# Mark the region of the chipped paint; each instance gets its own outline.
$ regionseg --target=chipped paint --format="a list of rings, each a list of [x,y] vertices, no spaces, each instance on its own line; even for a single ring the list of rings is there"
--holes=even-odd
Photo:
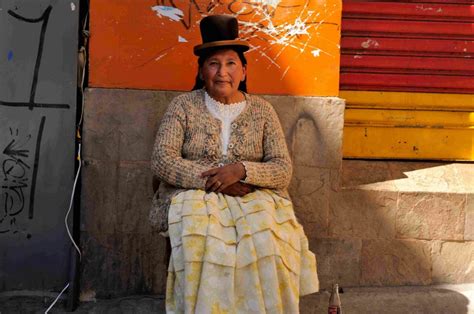
[[[72,2],[70,3],[71,11],[75,11],[76,9],[76,5]]]
[[[430,7],[432,6],[428,7],[427,7],[423,5],[420,5],[416,6],[416,9],[423,11],[435,11],[437,13],[442,13],[443,11],[444,10],[440,7],[438,8]]]
[[[182,36],[178,36],[178,42],[185,43],[183,42],[188,42],[188,40],[187,40],[183,37]]]
[[[321,52],[321,50],[319,49],[314,49],[316,50],[312,50],[311,52],[314,57],[319,57]]]
[[[169,6],[164,6],[156,5],[158,6],[153,6],[151,9],[156,12],[157,16],[162,17],[167,17],[171,20],[174,21],[178,21],[182,19],[184,15],[182,11],[179,9]]]
[[[376,40],[370,39],[367,40],[361,43],[361,47],[365,48],[366,49],[372,47],[379,47],[379,43]]]

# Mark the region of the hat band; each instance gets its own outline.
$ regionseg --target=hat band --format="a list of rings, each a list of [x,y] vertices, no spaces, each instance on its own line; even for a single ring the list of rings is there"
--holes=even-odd
[[[247,41],[237,40],[223,40],[219,41],[215,41],[202,44],[198,45],[194,47],[194,53],[195,55],[199,55],[199,54],[202,50],[215,47],[228,46],[235,46],[239,47],[242,51],[246,51],[249,50],[249,45]]]

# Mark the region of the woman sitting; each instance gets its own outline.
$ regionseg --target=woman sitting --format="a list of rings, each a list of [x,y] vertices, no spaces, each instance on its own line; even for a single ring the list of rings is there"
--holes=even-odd
[[[301,225],[297,222],[287,190],[291,177],[292,168],[282,129],[273,107],[263,99],[246,93],[246,79],[247,63],[243,53],[249,49],[247,42],[238,39],[238,21],[234,18],[223,14],[205,17],[200,24],[203,43],[193,49],[198,57],[199,69],[194,90],[176,97],[169,106],[163,118],[156,138],[152,159],[152,169],[161,181],[156,201],[164,222],[161,226],[161,231],[168,229],[172,250],[168,271],[166,305],[167,313],[299,313],[299,297],[319,290],[315,257],[308,249],[308,242]]]

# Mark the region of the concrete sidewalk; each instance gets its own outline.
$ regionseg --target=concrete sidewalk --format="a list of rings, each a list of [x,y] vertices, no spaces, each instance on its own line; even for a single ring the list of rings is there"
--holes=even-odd
[[[128,297],[106,300],[99,300],[92,302],[87,302],[81,303],[79,307],[73,312],[67,312],[65,309],[65,301],[58,301],[48,313],[67,313],[84,314],[88,313],[93,314],[105,313],[116,314],[122,313],[139,314],[153,313],[164,314],[165,310],[164,298],[161,296],[132,296]],[[54,299],[49,297],[38,297],[19,296],[15,297],[0,298],[0,314],[37,314],[44,313],[46,309],[50,306]]]
[[[394,314],[419,313],[434,314],[474,314],[474,284],[419,286],[389,287],[345,288],[341,298],[344,314],[377,314],[381,313]],[[131,296],[129,297],[82,303],[74,313],[82,314],[89,313],[96,314],[109,313],[118,314],[123,313],[130,314],[165,313],[163,297],[155,296]],[[18,296],[16,297],[0,298],[0,314],[19,314],[34,314],[43,313],[52,302],[51,298]],[[327,314],[327,306],[330,292],[324,291],[302,298],[300,309],[302,314]],[[58,304],[48,313],[67,313],[62,304]]]

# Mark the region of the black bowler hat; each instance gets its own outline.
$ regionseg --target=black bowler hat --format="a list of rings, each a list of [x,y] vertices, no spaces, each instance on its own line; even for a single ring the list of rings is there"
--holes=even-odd
[[[194,47],[194,54],[198,56],[202,55],[207,49],[218,47],[231,47],[240,51],[244,52],[249,49],[249,44],[245,41],[238,39],[238,22],[236,18],[228,15],[211,15],[202,19],[200,23],[200,30],[203,43]]]

